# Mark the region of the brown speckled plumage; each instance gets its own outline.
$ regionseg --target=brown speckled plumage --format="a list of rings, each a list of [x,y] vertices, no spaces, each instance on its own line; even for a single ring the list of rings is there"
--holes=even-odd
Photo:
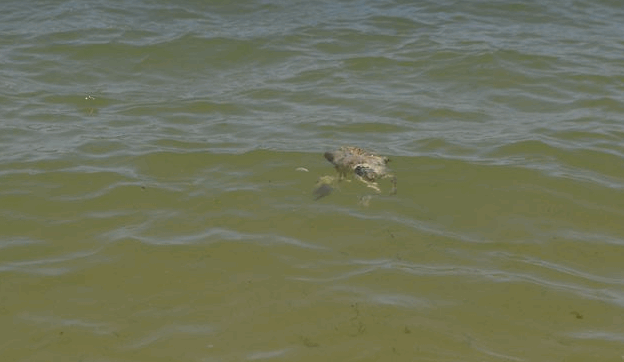
[[[330,152],[325,152],[324,157],[334,165],[339,175],[339,181],[347,177],[352,174],[357,178],[372,188],[379,192],[380,191],[376,182],[381,179],[390,178],[393,186],[390,194],[395,194],[397,190],[397,178],[391,173],[387,166],[390,159],[386,157],[380,156],[357,147],[342,147],[337,150]]]

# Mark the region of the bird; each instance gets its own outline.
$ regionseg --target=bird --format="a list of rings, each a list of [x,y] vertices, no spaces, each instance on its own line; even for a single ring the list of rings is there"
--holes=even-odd
[[[387,165],[391,160],[387,157],[381,156],[377,154],[358,147],[344,146],[332,151],[324,152],[324,158],[334,165],[339,177],[327,176],[320,177],[313,191],[313,195],[316,200],[328,195],[332,192],[335,184],[352,175],[372,189],[379,193],[381,192],[377,183],[378,180],[389,178],[392,184],[392,188],[389,194],[396,194],[397,190],[397,177],[391,173]]]

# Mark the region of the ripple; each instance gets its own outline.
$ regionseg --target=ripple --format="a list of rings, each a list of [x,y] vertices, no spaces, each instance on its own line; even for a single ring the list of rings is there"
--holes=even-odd
[[[136,235],[136,231],[146,230],[151,222],[139,226],[135,226],[130,228],[125,227],[111,232],[107,235],[113,240],[132,238],[151,245],[181,245],[203,243],[214,243],[224,241],[238,241],[256,243],[260,243],[264,245],[281,244],[294,246],[302,248],[318,250],[325,250],[325,248],[314,244],[305,242],[294,238],[271,234],[250,234],[222,228],[210,228],[200,232],[189,235],[176,235],[169,238],[161,238],[149,236]]]
[[[26,246],[44,243],[44,241],[40,240],[35,240],[25,237],[16,237],[18,238],[4,239],[0,238],[0,249],[13,248],[22,246]]]
[[[93,256],[98,255],[100,248],[97,249],[65,253],[61,255],[50,257],[41,257],[35,260],[17,261],[11,261],[0,264],[0,272],[18,272],[46,276],[58,276],[83,268],[79,265],[86,263],[90,263]],[[53,266],[56,264],[60,266]]]
[[[218,330],[217,328],[211,325],[174,325],[172,326],[166,326],[154,331],[134,342],[124,347],[123,349],[132,350],[139,350],[155,344],[164,343],[172,339],[183,338],[187,338],[190,336],[207,336],[214,335]]]
[[[611,341],[623,343],[624,341],[624,334],[620,333],[613,332],[599,331],[582,331],[580,332],[568,333],[568,335],[574,338],[582,339],[601,340]]]
[[[63,327],[74,327],[88,331],[96,335],[108,335],[114,333],[116,329],[113,325],[109,323],[97,322],[86,319],[78,319],[64,318],[53,316],[49,316],[33,314],[20,314],[20,319],[48,328],[52,327],[56,328]]]
[[[286,354],[290,351],[290,347],[285,349],[276,350],[270,351],[257,351],[249,353],[246,358],[248,360],[255,360],[270,359],[282,356]]]

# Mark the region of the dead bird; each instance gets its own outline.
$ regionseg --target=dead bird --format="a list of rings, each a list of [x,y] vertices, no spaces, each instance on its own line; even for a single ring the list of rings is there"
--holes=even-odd
[[[330,152],[325,152],[324,157],[335,166],[338,173],[338,182],[352,175],[378,192],[381,192],[378,186],[377,180],[389,178],[393,184],[390,194],[396,194],[397,190],[397,178],[392,174],[387,166],[390,159],[362,149],[357,147],[342,147],[337,150]],[[315,199],[319,199],[329,194],[333,188],[335,178],[330,176],[323,176],[319,180],[314,191]]]

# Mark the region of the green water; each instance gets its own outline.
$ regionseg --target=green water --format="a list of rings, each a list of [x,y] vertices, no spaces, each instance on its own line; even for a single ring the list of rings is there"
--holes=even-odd
[[[0,5],[0,340],[2,361],[533,361],[623,361],[624,350],[624,6],[614,1],[481,2],[321,1],[166,2],[108,1],[8,1]],[[389,156],[398,181],[398,195],[388,196],[390,185],[381,181],[381,195],[357,181],[341,182],[332,194],[314,202],[312,190],[319,176],[336,174],[322,153],[343,145],[356,145]]]

